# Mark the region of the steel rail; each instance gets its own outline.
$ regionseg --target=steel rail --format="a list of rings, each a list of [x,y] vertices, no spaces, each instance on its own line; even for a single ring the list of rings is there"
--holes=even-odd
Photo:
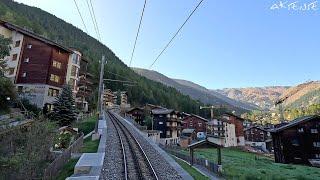
[[[160,180],[159,179],[149,159],[142,147],[138,141],[132,134],[126,126],[111,112],[109,112],[112,117],[117,120],[116,123],[120,126],[127,131],[137,145],[138,145],[139,149],[142,153],[144,157],[147,162],[147,164],[151,170],[152,171],[152,175],[154,176],[156,180]]]

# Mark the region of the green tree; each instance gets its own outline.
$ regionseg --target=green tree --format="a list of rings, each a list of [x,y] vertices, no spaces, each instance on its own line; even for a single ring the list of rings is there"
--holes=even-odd
[[[10,54],[10,46],[9,46],[11,42],[11,40],[7,38],[3,37],[5,36],[0,35],[0,76],[3,76],[5,71],[7,70],[7,66],[5,60],[4,62],[4,57],[9,56]]]
[[[52,160],[50,157],[50,148],[53,147],[54,141],[54,136],[56,135],[55,128],[54,124],[45,119],[37,119],[26,127],[12,127],[5,132],[0,134],[0,179],[41,179],[45,168],[48,163]]]
[[[8,109],[10,102],[14,101],[14,100],[16,97],[16,93],[15,88],[13,84],[8,78],[1,76],[0,77],[0,111],[4,111],[8,110]]]
[[[76,112],[74,100],[73,96],[72,91],[69,85],[64,85],[62,89],[62,91],[56,99],[56,100],[53,105],[54,105],[53,111],[51,112],[49,116],[51,120],[57,122],[59,126],[65,126],[69,125],[74,121],[76,120]]]

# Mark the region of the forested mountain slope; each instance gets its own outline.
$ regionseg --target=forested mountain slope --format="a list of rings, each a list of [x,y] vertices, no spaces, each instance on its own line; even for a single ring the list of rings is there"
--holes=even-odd
[[[167,86],[172,87],[176,89],[182,93],[186,95],[188,95],[195,100],[198,100],[202,102],[202,103],[216,105],[223,105],[239,113],[245,112],[246,111],[255,109],[256,108],[245,103],[238,102],[222,95],[210,91],[204,87],[201,86],[192,82],[184,80],[172,79],[158,72],[150,70],[138,68],[133,68],[135,72],[151,80],[159,82]]]
[[[119,83],[108,83],[106,88],[110,88],[113,90],[128,90],[129,102],[134,105],[141,105],[145,103],[150,103],[157,104],[183,111],[191,113],[197,113],[199,110],[199,104],[195,101],[179,92],[173,88],[165,86],[160,83],[149,80],[137,74],[129,68],[107,47],[98,41],[74,26],[38,8],[32,7],[14,2],[11,0],[0,0],[0,19],[1,19],[25,28],[34,32],[64,45],[68,47],[72,47],[81,51],[85,57],[92,61],[90,69],[95,77],[95,85],[98,81],[99,67],[98,60],[101,59],[101,55],[104,54],[108,61],[105,72],[106,77],[113,79],[121,79],[120,76],[113,75],[115,73],[125,77],[132,81],[136,81],[138,85],[131,87],[125,86]],[[91,102],[95,102],[96,95],[93,95],[91,101]],[[95,94],[97,93],[97,88],[95,88]]]

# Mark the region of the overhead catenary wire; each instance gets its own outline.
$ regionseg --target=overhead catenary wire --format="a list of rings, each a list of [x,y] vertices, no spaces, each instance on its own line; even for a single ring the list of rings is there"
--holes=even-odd
[[[78,12],[81,19],[86,32],[87,34],[88,32],[88,31],[83,18],[81,14],[80,10],[76,1],[77,0],[74,0],[74,2],[76,6]]]
[[[93,18],[93,13],[91,7],[89,3],[89,0],[86,0],[86,3],[88,7],[91,19],[92,20],[95,32],[96,32],[97,38],[98,39],[101,41],[100,37],[99,36],[99,35],[95,21],[94,16]]]
[[[114,73],[110,71],[107,70],[105,71],[113,75],[120,77],[124,79],[129,80],[131,81],[132,80],[124,76]]]
[[[93,7],[92,2],[93,1],[89,0],[92,12],[94,21],[97,31],[99,40],[101,41],[101,36],[98,24],[96,18],[95,12]]]
[[[155,63],[156,63],[159,58],[168,47],[171,43],[173,40],[178,34],[187,22],[195,12],[201,4],[203,1],[204,0],[200,0],[200,1],[190,14],[184,22],[176,32],[170,40],[165,46],[162,51],[161,51],[157,57],[149,67],[150,70]]]
[[[145,0],[144,3],[144,5],[141,13],[138,29],[136,35],[134,44],[133,49],[131,55],[129,66],[130,68],[131,66],[131,65],[133,57],[135,51],[136,45],[140,30],[141,26],[144,13],[146,5],[147,0]]]

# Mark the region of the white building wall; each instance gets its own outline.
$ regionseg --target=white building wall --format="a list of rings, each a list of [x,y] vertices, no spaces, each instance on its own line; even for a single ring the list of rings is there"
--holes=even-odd
[[[237,146],[237,139],[235,133],[235,126],[234,124],[226,123],[225,124],[225,142],[224,147],[230,147]]]
[[[17,84],[16,87],[22,86],[22,92],[20,95],[21,98],[25,98],[29,100],[30,102],[30,103],[34,104],[39,108],[43,108],[44,104],[48,103],[49,104],[53,104],[54,100],[55,102],[56,97],[50,96],[48,94],[49,88],[51,88],[59,90],[60,93],[61,89],[62,88],[59,88],[44,84]]]
[[[0,26],[0,34],[4,36],[6,38],[10,38],[12,41],[10,48],[11,46],[10,55],[5,57],[4,60],[6,63],[8,68],[14,68],[14,70],[13,74],[9,74],[9,72],[5,73],[5,76],[9,78],[14,83],[17,75],[19,62],[22,48],[23,40],[24,36],[22,34],[15,31],[12,31],[2,26]],[[15,47],[16,41],[20,41],[20,45],[17,47]],[[13,55],[16,54],[17,54],[17,59],[13,61]]]

